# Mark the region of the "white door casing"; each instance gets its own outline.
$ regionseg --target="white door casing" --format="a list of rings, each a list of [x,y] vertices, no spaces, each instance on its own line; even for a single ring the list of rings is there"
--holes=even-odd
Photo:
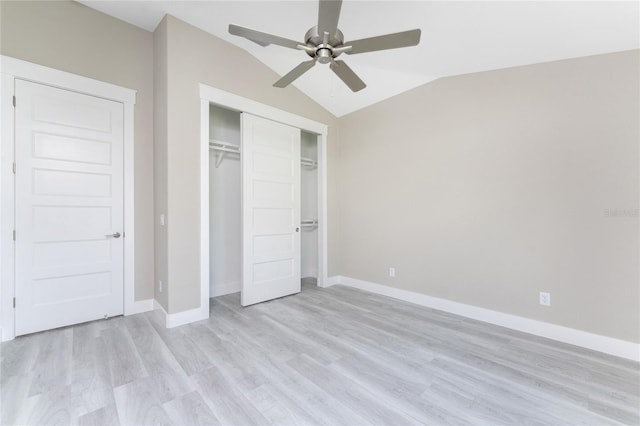
[[[201,303],[200,310],[207,314],[190,320],[194,321],[208,316],[210,283],[209,220],[210,211],[209,200],[209,151],[209,113],[211,104],[237,111],[241,111],[289,125],[317,135],[318,153],[318,260],[319,268],[317,282],[318,287],[326,287],[333,284],[328,275],[328,178],[329,127],[325,124],[229,92],[200,83],[200,164],[200,227],[201,231],[200,252],[200,277]],[[180,317],[181,323],[185,323]]]
[[[242,280],[241,303],[245,306],[300,292],[301,286],[300,253],[300,129],[242,112],[242,144],[241,148],[242,188]]]
[[[17,167],[15,178],[15,224],[16,236],[15,251],[15,334],[18,335],[123,314],[123,238],[114,238],[115,233],[124,234],[123,185],[123,161],[124,115],[122,103],[22,80],[15,79],[15,93],[20,102],[15,111],[15,155]]]

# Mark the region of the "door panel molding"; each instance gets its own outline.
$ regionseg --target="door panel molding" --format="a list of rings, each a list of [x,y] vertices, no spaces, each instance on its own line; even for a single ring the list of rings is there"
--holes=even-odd
[[[14,88],[20,103],[15,109],[15,156],[17,167],[15,175],[15,228],[20,237],[15,240],[15,295],[18,302],[15,308],[15,335],[21,335],[124,314],[124,282],[123,278],[124,240],[109,235],[123,230],[124,209],[123,158],[124,125],[122,103],[16,78]],[[78,159],[88,162],[69,162],[64,159],[41,158],[34,150],[34,141],[40,137],[47,141],[56,135],[73,136],[78,141],[101,141],[109,145],[107,164],[96,164],[82,144],[73,147]],[[58,152],[45,142],[43,146],[55,157]]]
[[[126,88],[6,56],[0,56],[0,110],[1,114],[0,133],[2,140],[0,147],[0,260],[0,327],[2,331],[1,341],[12,340],[15,336],[15,321],[13,305],[15,294],[15,249],[13,241],[15,196],[13,167],[15,157],[14,140],[15,142],[13,97],[15,94],[15,80],[20,79],[122,103],[124,108],[124,229],[124,311],[125,315],[151,310],[154,303],[150,300],[135,301],[134,274],[135,257],[134,196],[134,111],[136,91]]]
[[[301,254],[300,215],[301,210],[300,187],[300,171],[301,129],[243,112],[241,118],[242,217],[242,276],[241,305],[245,306],[301,292],[301,272],[300,268]],[[263,164],[259,160],[261,156],[267,159]],[[284,238],[290,244],[282,244]],[[260,244],[265,246],[260,250]]]

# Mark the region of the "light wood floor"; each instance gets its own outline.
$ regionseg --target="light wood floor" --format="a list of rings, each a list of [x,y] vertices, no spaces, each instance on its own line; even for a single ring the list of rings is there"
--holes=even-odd
[[[1,345],[1,424],[106,424],[111,425],[176,424],[272,424],[389,425],[412,424],[640,424],[640,369],[639,364],[340,286],[324,289],[305,284],[301,294],[241,309],[238,294],[211,299],[211,319],[167,331],[158,312],[110,319],[21,337]]]

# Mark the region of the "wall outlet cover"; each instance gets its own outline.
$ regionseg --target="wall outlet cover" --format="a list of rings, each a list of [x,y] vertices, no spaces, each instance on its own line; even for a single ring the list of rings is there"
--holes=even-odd
[[[539,295],[539,301],[540,305],[547,306],[551,306],[551,297],[550,293],[546,292],[540,292]]]

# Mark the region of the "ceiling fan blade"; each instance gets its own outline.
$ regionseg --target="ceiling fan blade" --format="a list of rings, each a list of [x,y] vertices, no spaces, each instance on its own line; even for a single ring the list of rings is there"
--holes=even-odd
[[[342,0],[319,0],[318,27],[318,34],[322,35],[327,31],[331,37],[336,33],[338,24],[342,2]]]
[[[268,46],[269,44],[273,44],[294,49],[297,49],[299,42],[274,35],[231,24],[230,24],[228,29],[230,34],[243,37],[262,46]]]
[[[352,46],[351,50],[344,53],[349,54],[356,54],[374,51],[385,50],[405,47],[414,46],[420,42],[421,30],[419,29],[412,30],[384,35],[352,41],[344,44]]]
[[[344,61],[339,60],[335,60],[331,62],[330,67],[334,72],[353,92],[357,92],[365,88],[367,86]]]
[[[304,62],[301,63],[288,73],[279,80],[272,86],[276,87],[283,88],[287,86],[315,65],[316,61],[315,59],[310,61]]]

